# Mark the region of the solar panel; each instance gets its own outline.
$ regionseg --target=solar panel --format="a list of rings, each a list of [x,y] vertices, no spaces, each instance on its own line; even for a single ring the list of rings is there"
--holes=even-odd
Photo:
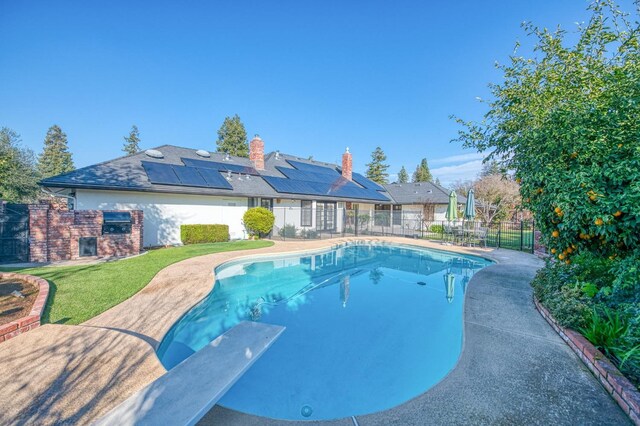
[[[241,165],[228,163],[195,159],[185,158],[181,158],[182,162],[187,166],[202,168],[207,168],[216,170],[221,171],[229,171],[237,173],[247,174],[254,175],[259,175],[255,168],[248,166]]]
[[[297,169],[310,172],[327,174],[336,175],[340,174],[333,168],[315,165],[296,161],[292,160],[285,160],[290,164]]]
[[[304,195],[331,196],[343,198],[366,199],[370,200],[389,201],[388,198],[376,191],[361,188],[346,180],[340,180],[338,185],[325,182],[315,182],[266,176],[262,178],[279,193],[286,193]]]
[[[150,162],[143,161],[142,164],[151,183],[169,185],[226,189],[233,189],[231,185],[218,171],[211,169],[199,168]]]
[[[230,183],[221,175],[219,171],[213,169],[205,168],[197,168],[197,170],[204,179],[209,187],[223,189],[233,189]]]
[[[321,189],[313,186],[312,182],[308,182],[277,177],[267,176],[263,176],[263,179],[279,193],[288,193],[306,195],[324,195]]]
[[[192,186],[207,187],[209,186],[205,180],[201,175],[196,168],[183,166],[172,166],[174,171],[178,177],[182,185],[187,186]]]
[[[276,169],[290,179],[307,181],[314,182],[319,182],[332,184],[336,184],[342,181],[349,182],[339,174],[318,173],[302,170],[295,169],[284,167],[278,167],[277,165]]]
[[[368,189],[371,189],[379,191],[386,191],[385,188],[374,182],[368,179],[364,176],[360,174],[356,173],[352,173],[352,179],[359,184]]]
[[[151,183],[158,184],[179,185],[180,183],[178,177],[171,166],[171,165],[152,162],[142,161],[142,164],[149,179]]]

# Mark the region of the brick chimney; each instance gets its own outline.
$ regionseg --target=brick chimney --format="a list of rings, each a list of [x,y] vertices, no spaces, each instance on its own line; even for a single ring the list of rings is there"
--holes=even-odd
[[[345,153],[343,153],[342,158],[342,175],[345,179],[352,180],[352,155],[349,151],[349,149],[347,146]]]
[[[252,162],[257,170],[264,170],[264,143],[262,139],[256,134],[250,142],[249,146],[250,150],[249,157]]]

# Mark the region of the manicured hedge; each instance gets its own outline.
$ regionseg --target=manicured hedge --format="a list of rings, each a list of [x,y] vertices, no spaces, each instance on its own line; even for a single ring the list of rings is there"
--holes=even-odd
[[[224,242],[229,241],[229,225],[216,224],[208,225],[195,224],[193,225],[181,225],[180,234],[182,243],[186,245],[189,244]]]

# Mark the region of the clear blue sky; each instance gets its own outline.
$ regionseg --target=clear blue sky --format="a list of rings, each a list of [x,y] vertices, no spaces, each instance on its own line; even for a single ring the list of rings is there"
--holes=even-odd
[[[250,136],[258,132],[265,141],[266,148],[325,161],[338,161],[347,145],[354,156],[354,170],[363,172],[374,148],[380,145],[387,154],[392,179],[403,164],[411,172],[422,157],[427,157],[435,176],[446,182],[475,175],[480,167],[477,155],[448,142],[456,136],[458,126],[448,118],[451,113],[466,119],[478,119],[485,110],[474,98],[488,95],[487,84],[501,79],[493,63],[507,59],[517,39],[527,42],[519,23],[527,19],[543,26],[561,25],[572,30],[575,22],[587,20],[586,0],[405,1],[401,2],[347,1],[289,1],[89,2],[0,0],[0,126],[7,126],[21,134],[24,144],[38,153],[48,127],[58,123],[67,134],[77,167],[84,166],[120,156],[123,139],[134,122],[140,129],[143,148],[171,144],[215,150],[216,132],[226,115],[240,114]]]

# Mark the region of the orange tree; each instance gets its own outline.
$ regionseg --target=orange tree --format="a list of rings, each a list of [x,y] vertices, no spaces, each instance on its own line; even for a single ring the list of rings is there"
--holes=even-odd
[[[491,86],[492,100],[485,101],[489,108],[482,122],[467,122],[457,119],[463,126],[458,139],[466,146],[489,152],[489,158],[497,160],[514,173],[521,186],[522,205],[533,212],[546,245],[558,260],[569,263],[577,253],[587,252],[616,262],[640,258],[640,101],[639,29],[638,23],[619,11],[611,1],[597,1],[590,6],[592,16],[588,23],[578,27],[576,43],[568,47],[566,41],[567,33],[560,29],[553,31],[525,24],[525,29],[536,41],[531,58],[513,54],[508,65],[498,65],[504,74],[504,82]]]

